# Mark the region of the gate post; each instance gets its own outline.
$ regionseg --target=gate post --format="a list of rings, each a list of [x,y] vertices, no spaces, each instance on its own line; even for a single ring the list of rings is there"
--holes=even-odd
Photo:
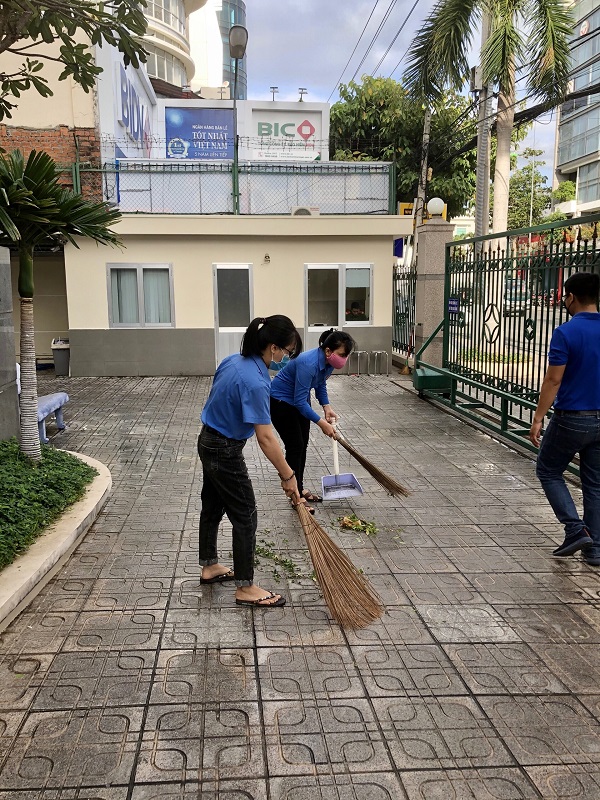
[[[0,252],[0,440],[18,436],[19,426],[18,396],[16,382],[16,369],[11,280],[10,254],[8,249],[1,247]]]
[[[444,305],[445,261],[446,243],[452,240],[454,227],[439,217],[433,217],[426,223],[417,228],[418,249],[417,254],[417,273],[415,311],[415,352],[418,352],[420,348],[441,322],[446,312]],[[443,334],[441,330],[427,348],[424,360],[433,366],[443,367]]]

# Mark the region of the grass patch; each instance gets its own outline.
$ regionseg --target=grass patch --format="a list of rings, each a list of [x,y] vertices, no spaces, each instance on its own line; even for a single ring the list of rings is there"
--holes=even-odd
[[[480,362],[485,361],[493,363],[500,363],[504,364],[511,363],[521,363],[527,360],[524,354],[519,352],[515,352],[507,354],[501,353],[486,353],[474,348],[461,352],[461,359],[464,361],[476,361]]]
[[[86,487],[98,473],[95,469],[68,453],[42,444],[42,462],[33,462],[22,454],[15,439],[0,442],[0,569],[5,567],[26,550],[47,526],[51,523],[67,508],[83,496]]]

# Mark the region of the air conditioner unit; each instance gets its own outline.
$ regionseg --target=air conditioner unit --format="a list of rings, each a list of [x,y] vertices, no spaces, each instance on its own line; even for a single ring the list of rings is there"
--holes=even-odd
[[[297,206],[299,207],[292,207],[291,212],[291,216],[317,216],[321,213],[319,207]]]

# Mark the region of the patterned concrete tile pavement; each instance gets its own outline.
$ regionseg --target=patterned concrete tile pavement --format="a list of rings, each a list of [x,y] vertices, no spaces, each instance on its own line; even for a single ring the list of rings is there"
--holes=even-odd
[[[533,463],[424,402],[385,377],[337,377],[330,380],[332,403],[342,414],[343,431],[361,452],[413,489],[406,501],[391,498],[344,452],[341,470],[355,472],[366,490],[362,498],[318,506],[318,518],[377,588],[387,608],[382,620],[362,631],[344,631],[331,621],[314,582],[301,531],[273,472],[252,440],[245,451],[258,496],[260,555],[257,580],[287,595],[287,607],[264,613],[234,606],[232,586],[200,586],[197,560],[200,466],[195,452],[199,412],[211,384],[208,378],[70,379],[67,431],[54,439],[54,445],[80,451],[105,463],[113,473],[113,495],[89,533],[60,572],[0,636],[0,799],[27,800],[490,800],[600,798],[600,575],[575,557],[559,561],[549,555],[562,536],[535,478]],[[313,430],[308,460],[309,487],[316,489],[331,465],[329,440]],[[350,511],[378,525],[376,537],[341,531],[337,517]],[[64,388],[64,380],[42,375],[43,391]],[[229,563],[229,526],[223,524],[222,559]],[[293,578],[273,562],[272,554],[291,561]]]

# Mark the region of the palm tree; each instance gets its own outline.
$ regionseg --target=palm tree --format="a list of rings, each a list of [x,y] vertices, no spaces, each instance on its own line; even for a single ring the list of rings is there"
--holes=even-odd
[[[119,237],[108,227],[120,219],[120,211],[108,209],[105,204],[85,200],[81,195],[62,187],[59,182],[60,173],[54,161],[47,153],[32,151],[26,160],[21,152],[17,150],[0,156],[0,246],[16,245],[19,257],[18,291],[20,296],[21,412],[21,448],[24,454],[37,461],[42,457],[37,425],[37,385],[34,334],[33,302],[34,292],[33,265],[35,247],[44,244],[61,244],[67,241],[78,248],[77,237],[90,238],[102,244],[120,245]]]
[[[507,227],[511,137],[516,99],[515,73],[524,67],[528,73],[527,92],[552,107],[560,103],[567,90],[570,60],[568,39],[573,33],[574,18],[561,0],[440,0],[411,45],[405,83],[412,92],[432,100],[438,98],[446,83],[458,89],[463,86],[469,72],[468,56],[474,34],[484,13],[490,16],[490,34],[481,51],[482,78],[484,83],[498,86],[498,107],[496,121],[497,149],[494,179],[493,232],[505,231]]]

